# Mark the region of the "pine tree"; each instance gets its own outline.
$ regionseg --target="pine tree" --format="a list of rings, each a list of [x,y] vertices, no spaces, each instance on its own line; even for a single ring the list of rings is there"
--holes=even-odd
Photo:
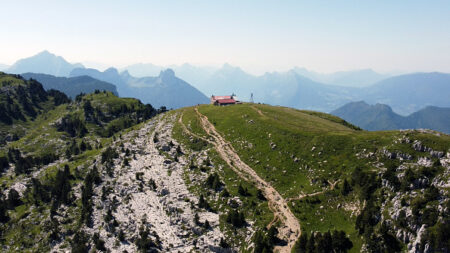
[[[341,190],[341,194],[345,196],[347,196],[350,191],[352,190],[350,185],[347,180],[348,179],[344,179],[343,185]]]
[[[72,250],[73,253],[84,253],[88,252],[89,248],[87,244],[89,239],[87,234],[80,230],[74,236],[71,242],[71,246]]]
[[[239,184],[238,189],[238,193],[243,196],[248,196],[248,190],[245,188],[241,186],[243,185]]]
[[[8,209],[13,209],[21,204],[23,202],[20,200],[20,196],[18,192],[14,189],[10,189],[8,195],[7,203]]]
[[[306,252],[310,253],[314,253],[315,251],[316,246],[315,245],[315,238],[314,233],[312,233],[309,239],[307,244],[306,245]]]
[[[5,202],[5,201],[2,200],[2,196],[0,196],[0,223],[4,223],[8,221],[9,219],[8,215],[7,214],[7,206]]]
[[[306,232],[302,232],[301,235],[295,245],[293,251],[296,253],[305,253],[307,252],[308,234],[307,236]]]
[[[266,200],[266,199],[263,193],[259,188],[257,191],[257,198],[260,200],[264,200],[262,201]]]
[[[208,230],[209,229],[211,228],[210,224],[208,220],[205,220],[204,224],[204,228]]]
[[[199,216],[197,212],[194,217],[194,222],[196,225],[200,225]]]
[[[95,233],[92,238],[95,246],[97,250],[101,251],[105,251],[107,250],[105,246],[105,241],[101,239],[99,233]]]
[[[220,247],[226,249],[230,248],[230,246],[226,241],[226,239],[225,241],[222,237],[219,244]]]

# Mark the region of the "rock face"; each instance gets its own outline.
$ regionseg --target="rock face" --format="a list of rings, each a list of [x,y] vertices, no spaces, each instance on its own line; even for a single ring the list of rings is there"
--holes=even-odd
[[[159,117],[153,120],[136,132],[131,132],[124,137],[124,149],[129,149],[135,158],[130,161],[128,166],[122,166],[124,157],[115,160],[115,177],[103,176],[108,179],[96,188],[95,206],[100,207],[93,212],[93,227],[86,230],[92,233],[100,231],[100,236],[104,241],[107,248],[119,252],[127,251],[132,253],[138,250],[132,240],[139,237],[139,227],[147,227],[151,232],[151,238],[155,241],[159,240],[161,244],[160,250],[164,252],[184,252],[195,251],[208,252],[219,247],[220,239],[224,237],[219,228],[219,214],[195,208],[199,198],[190,193],[183,178],[184,169],[187,165],[186,158],[177,154],[176,148],[178,144],[171,137],[171,131],[175,116],[170,116],[163,120]],[[102,228],[108,227],[104,217],[109,209],[112,209],[112,215],[119,225],[115,230],[122,230],[126,236],[126,240],[117,244],[116,237],[112,236],[112,232]],[[106,199],[101,199],[101,189],[105,186],[112,189]],[[211,228],[206,229],[198,225],[203,223],[207,220]],[[154,143],[153,135],[158,132],[158,142]],[[193,218],[198,214],[198,222]],[[163,149],[168,153],[162,154]]]

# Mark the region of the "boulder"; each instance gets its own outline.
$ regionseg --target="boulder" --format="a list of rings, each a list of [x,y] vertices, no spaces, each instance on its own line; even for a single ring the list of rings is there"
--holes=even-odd
[[[441,151],[430,151],[430,155],[433,157],[438,158],[442,158],[444,155],[445,154]]]
[[[164,196],[168,194],[169,194],[169,190],[165,188],[163,188],[158,192],[160,196]]]
[[[412,144],[413,149],[420,152],[424,152],[425,150],[425,146],[423,146],[421,142],[417,140],[415,142],[414,140],[413,146]]]

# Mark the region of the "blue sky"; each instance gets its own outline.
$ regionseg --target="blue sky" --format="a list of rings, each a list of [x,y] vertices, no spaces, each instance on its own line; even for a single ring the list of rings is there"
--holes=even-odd
[[[12,64],[15,60],[35,54],[46,49],[73,62],[96,62],[119,67],[140,62],[164,65],[190,63],[201,65],[220,65],[226,62],[240,67],[255,74],[266,71],[285,70],[297,66],[323,72],[353,69],[370,68],[383,72],[396,71],[435,71],[450,72],[450,1],[319,1],[139,1],[135,0],[59,1],[15,1],[3,1],[0,22],[2,29],[0,44],[0,63]]]

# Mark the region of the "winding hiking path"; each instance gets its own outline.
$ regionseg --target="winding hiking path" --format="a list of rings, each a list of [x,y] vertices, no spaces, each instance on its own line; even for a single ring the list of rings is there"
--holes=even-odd
[[[213,125],[209,121],[207,117],[199,112],[197,107],[194,108],[199,117],[201,125],[204,130],[214,141],[211,142],[223,160],[240,176],[247,180],[254,182],[257,188],[262,190],[269,203],[269,208],[274,211],[274,216],[281,222],[281,226],[279,228],[279,236],[287,242],[287,244],[282,246],[275,246],[275,252],[290,252],[301,232],[300,226],[299,222],[289,208],[286,200],[268,183],[261,178],[252,168],[242,161],[229,142],[228,142],[218,133]]]
[[[333,190],[338,182],[339,182],[339,180],[332,182],[328,180],[328,182],[330,185],[330,189],[328,190],[326,189],[322,191],[311,193],[306,193],[306,194],[302,192],[299,196],[295,197],[287,198],[286,201],[291,201],[298,200],[302,199],[306,197],[311,197],[319,195],[324,193],[330,190]]]

